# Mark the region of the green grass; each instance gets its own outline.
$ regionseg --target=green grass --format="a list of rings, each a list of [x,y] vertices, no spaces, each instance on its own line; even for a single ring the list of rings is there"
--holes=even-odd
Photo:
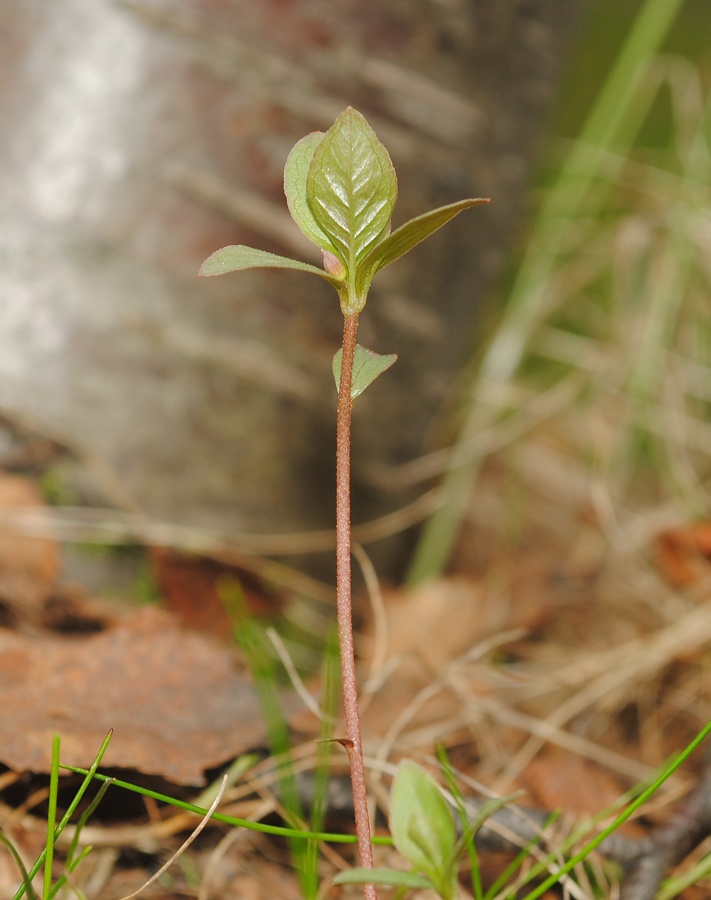
[[[508,417],[512,411],[491,398],[503,395],[528,363],[542,329],[568,300],[575,303],[579,290],[566,294],[565,285],[584,278],[583,262],[593,271],[596,289],[603,303],[613,304],[609,288],[615,272],[602,273],[602,254],[595,263],[590,251],[604,248],[606,233],[632,214],[623,195],[629,176],[629,158],[637,138],[662,85],[675,83],[675,72],[662,72],[657,56],[682,6],[682,0],[645,0],[589,114],[550,187],[545,190],[500,321],[465,400],[458,445],[463,445]],[[464,461],[455,451],[440,487],[441,503],[425,525],[407,579],[412,586],[444,573],[480,470],[481,453]],[[661,273],[647,261],[647,271],[636,272],[636,277],[652,282],[654,294],[646,302],[645,344],[638,354],[636,371],[627,384],[633,391],[649,376],[655,351],[667,340],[675,318],[674,302],[680,303],[689,279],[690,259],[684,238],[675,242],[676,229],[670,226],[667,247],[670,263]],[[701,170],[706,166],[703,152],[689,149],[690,157],[682,163],[685,184],[694,183],[704,195],[709,179]],[[578,333],[589,335],[590,309],[572,314]],[[674,205],[675,210],[682,219],[687,196]],[[649,188],[658,173],[646,170]],[[680,124],[673,133],[680,138]],[[614,330],[614,320],[606,325]]]
[[[52,900],[71,874],[91,850],[89,846],[77,855],[82,830],[111,785],[140,794],[193,813],[203,818],[211,813],[207,807],[217,796],[218,782],[210,786],[198,799],[207,806],[187,803],[146,788],[103,775],[97,771],[111,737],[109,732],[89,770],[61,764],[59,736],[54,737],[46,846],[30,870],[26,870],[10,839],[0,831],[0,839],[15,861],[23,882],[13,899],[20,900],[26,893],[31,900],[37,897],[31,882],[44,864],[43,900]],[[659,774],[621,797],[616,807],[604,811],[580,827],[550,853],[533,863],[523,878],[510,880],[536,842],[524,849],[485,895],[475,870],[473,874],[474,895],[482,900],[489,900],[497,892],[506,895],[507,885],[520,892],[522,887],[550,872],[548,876],[525,896],[523,900],[535,900],[583,861],[599,844],[642,806],[691,754],[711,731],[710,722],[681,753],[663,767]],[[303,848],[303,852],[294,855],[295,864],[303,866],[300,883],[309,893],[304,897],[316,897],[319,893],[317,844],[323,842],[356,844],[355,836],[299,828],[268,825],[225,815],[215,810],[211,815],[216,821],[265,833],[286,837]],[[79,819],[65,857],[62,874],[55,880],[52,875],[53,848],[57,840],[70,821],[92,780],[101,781],[101,788]],[[85,776],[66,812],[56,825],[58,778],[60,768]],[[670,900],[685,887],[707,874],[711,863],[706,856],[688,873],[665,881],[658,900]],[[316,763],[317,789],[311,824],[316,827],[323,821],[327,767],[325,757]],[[332,649],[325,664],[326,684],[324,710],[324,722],[334,706],[332,687],[337,685],[335,655]],[[235,761],[227,780],[232,783],[242,778],[255,761],[250,756]],[[448,763],[443,762],[446,777],[464,809],[464,800],[456,786],[453,770]],[[621,810],[605,828],[589,837],[599,823],[621,807]],[[373,837],[373,844],[392,844],[391,837]],[[469,845],[470,858],[476,858],[475,846]],[[574,853],[561,865],[560,860],[570,852]],[[304,872],[310,872],[310,880],[303,877]],[[583,841],[582,849],[573,850]]]

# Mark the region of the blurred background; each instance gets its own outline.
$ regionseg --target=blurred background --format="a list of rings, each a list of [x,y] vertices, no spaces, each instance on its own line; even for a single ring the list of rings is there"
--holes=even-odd
[[[11,432],[22,421],[48,437],[82,449],[113,475],[90,478],[69,460],[54,469],[54,484],[87,504],[136,508],[154,519],[239,533],[278,533],[333,526],[335,395],[329,366],[340,341],[341,319],[336,296],[327,286],[291,273],[255,272],[205,283],[195,277],[201,261],[221,245],[241,242],[319,262],[321,254],[301,236],[287,214],[282,187],[283,165],[293,144],[311,130],[326,130],[348,103],[364,112],[393,157],[401,185],[395,223],[465,196],[492,196],[491,207],[470,213],[378,279],[360,331],[363,345],[401,356],[397,369],[355,407],[355,521],[364,521],[398,509],[418,496],[416,489],[384,490],[381,469],[412,459],[437,442],[437,420],[459,369],[481,341],[480,330],[507,252],[520,230],[524,193],[541,134],[582,19],[579,2],[507,3],[424,0],[417,2],[238,0],[3,0],[1,149],[2,217],[0,401]],[[403,566],[402,552],[395,547],[382,554],[392,573]],[[4,455],[14,452],[9,434]]]
[[[202,283],[194,276],[202,259],[222,244],[244,243],[310,260],[314,252],[286,215],[282,170],[289,148],[309,130],[325,130],[348,103],[364,112],[393,157],[401,187],[394,223],[465,196],[490,196],[490,205],[466,213],[377,279],[359,334],[363,344],[400,360],[356,405],[354,435],[354,522],[397,514],[376,526],[373,550],[382,575],[403,576],[419,532],[401,531],[440,507],[418,544],[411,581],[437,575],[450,557],[482,459],[504,440],[495,428],[572,409],[593,391],[622,392],[634,409],[621,479],[638,453],[662,452],[661,481],[673,493],[702,508],[706,440],[709,224],[708,211],[709,8],[705,0],[501,0],[258,0],[3,0],[0,148],[0,415],[0,466],[39,471],[54,502],[84,508],[83,529],[99,527],[86,508],[114,508],[152,522],[196,529],[246,548],[288,554],[298,543],[247,541],[247,536],[330,529],[333,518],[334,393],[329,364],[340,339],[340,313],[328,287],[295,273],[258,271]],[[459,454],[413,460],[460,441]],[[633,47],[629,39],[638,15],[647,16]],[[448,468],[443,488],[426,493]],[[542,413],[528,406],[542,392]]]
[[[280,744],[265,733],[244,663],[236,662],[224,597],[242,610],[233,630],[248,664],[263,681],[296,686],[301,700],[283,714],[305,768],[316,765],[318,671],[329,698],[327,638],[333,615],[335,391],[330,367],[343,322],[331,288],[298,272],[256,270],[218,279],[197,279],[200,262],[222,245],[242,243],[320,263],[287,215],[281,180],[288,151],[307,132],[327,129],[348,103],[363,112],[391,154],[400,182],[394,224],[466,196],[491,197],[490,204],[469,210],[376,278],[358,333],[362,345],[400,358],[354,405],[353,480],[357,574],[354,600],[369,776],[374,783],[402,753],[427,760],[441,741],[460,771],[501,793],[521,786],[538,807],[586,817],[609,806],[693,738],[711,717],[711,9],[709,0],[0,0],[0,673],[2,682],[0,818],[12,823],[46,798],[22,772],[49,772],[50,733],[62,731],[62,759],[86,765],[111,726],[117,734],[103,762],[191,787],[244,751]],[[255,886],[231,888],[253,843],[235,844],[219,897],[299,897],[284,859],[254,843]],[[155,856],[131,863],[133,849],[164,848],[161,811],[128,805],[112,815],[147,828],[138,837],[102,836],[108,879],[117,861],[156,872]],[[645,828],[661,821],[694,780],[694,761],[642,811]],[[15,896],[15,875],[0,860],[0,898]],[[201,873],[211,871],[208,841],[194,856]],[[40,833],[35,815],[20,820],[27,836]],[[275,803],[248,813],[258,818],[280,808]],[[160,599],[170,612],[143,605]]]

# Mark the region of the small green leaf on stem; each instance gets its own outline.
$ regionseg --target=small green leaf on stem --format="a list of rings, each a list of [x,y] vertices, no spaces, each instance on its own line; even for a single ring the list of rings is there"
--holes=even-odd
[[[310,264],[243,245],[230,245],[216,251],[203,262],[198,274],[203,277],[215,276],[237,271],[255,268],[278,268],[293,269],[312,273],[318,275],[326,280],[339,290],[341,286],[339,281],[323,270]]]
[[[341,871],[333,878],[333,883],[337,885],[344,884],[357,884],[368,883],[397,886],[415,889],[435,889],[433,884],[429,879],[411,872],[407,872],[386,868],[375,868],[371,869],[361,868],[354,868]]]
[[[324,136],[324,132],[313,132],[297,142],[288,156],[284,172],[284,189],[290,214],[305,236],[324,251],[334,252],[334,247],[332,242],[316,222],[307,201],[307,177],[314,153]]]
[[[315,147],[307,178],[306,189],[307,202],[317,224],[330,240],[350,275],[354,275],[357,267],[373,248],[388,232],[390,220],[397,195],[397,178],[388,153],[362,115],[349,106],[340,116]]]
[[[380,355],[361,346],[356,344],[354,355],[353,370],[351,388],[351,399],[355,399],[381,374],[394,364],[397,358],[397,354]],[[342,358],[342,348],[333,357],[333,372],[337,390],[340,385]]]
[[[489,202],[488,198],[468,198],[427,212],[407,222],[382,240],[371,250],[358,271],[356,289],[359,294],[367,292],[373,277],[378,271],[396,260],[437,230],[462,211],[476,205]]]
[[[453,900],[457,892],[457,874],[456,865],[452,865],[457,843],[455,827],[451,811],[435,782],[427,772],[411,760],[405,759],[400,764],[392,786],[390,826],[394,843],[398,851],[418,870],[432,881],[443,900]]]

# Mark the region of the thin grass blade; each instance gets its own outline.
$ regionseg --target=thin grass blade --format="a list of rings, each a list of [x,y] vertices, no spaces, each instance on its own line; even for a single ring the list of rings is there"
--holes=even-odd
[[[266,726],[271,753],[281,761],[278,766],[279,780],[279,798],[289,819],[289,824],[298,827],[304,822],[303,811],[291,759],[291,746],[288,726],[280,699],[275,669],[262,630],[250,614],[241,585],[234,579],[224,579],[218,587],[218,592],[229,617],[235,639],[245,656],[254,684],[262,715]],[[307,865],[306,861],[307,845],[300,841],[290,840],[290,851],[301,882],[306,878]]]
[[[110,730],[94,760],[89,770],[78,769],[76,773],[85,775],[84,779],[68,808],[61,820],[54,833],[55,841],[69,821],[94,777],[113,734],[113,730]],[[40,854],[29,874],[30,881],[32,880],[41,867],[45,859],[45,849]],[[25,893],[24,884],[14,896],[13,900],[19,900]],[[60,764],[57,768],[70,769],[70,767]],[[101,780],[108,781],[107,777],[101,775]]]
[[[32,885],[29,875],[19,854],[10,839],[0,830],[0,840],[5,846],[12,857],[22,877],[24,889],[31,900],[37,900],[37,896]]]
[[[641,97],[639,88],[644,75],[675,19],[683,0],[647,0],[643,5],[569,156],[538,214],[500,325],[484,356],[479,370],[478,385],[506,384],[519,367],[531,338],[542,316],[548,296],[548,282],[570,231],[570,223],[581,211],[583,204],[589,200],[592,186],[596,188],[594,203],[598,209],[607,194],[596,180],[610,150],[615,146],[632,144],[646,112],[644,102],[650,104],[653,97]],[[440,576],[446,567],[481,466],[477,461],[468,466],[450,469],[440,488],[441,503],[424,526],[408,576],[408,584],[413,586]],[[466,442],[496,422],[497,412],[482,402],[475,384],[460,430],[459,442]]]

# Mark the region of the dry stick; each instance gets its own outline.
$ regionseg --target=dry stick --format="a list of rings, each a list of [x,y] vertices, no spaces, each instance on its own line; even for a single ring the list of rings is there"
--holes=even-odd
[[[352,624],[351,581],[350,486],[350,437],[352,404],[351,387],[358,314],[345,315],[343,338],[341,370],[338,399],[337,426],[337,500],[336,517],[337,539],[337,612],[345,714],[348,742],[346,748],[349,758],[360,863],[362,868],[373,868],[373,861],[358,702]],[[374,884],[365,884],[364,889],[365,900],[378,900]]]

